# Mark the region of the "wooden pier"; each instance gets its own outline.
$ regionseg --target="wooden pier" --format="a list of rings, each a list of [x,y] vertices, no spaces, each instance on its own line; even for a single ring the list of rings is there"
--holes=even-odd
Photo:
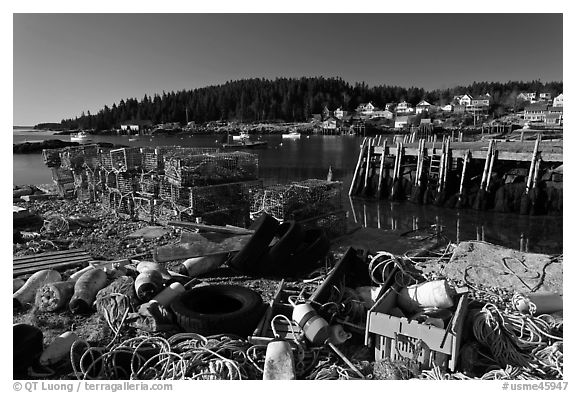
[[[532,211],[543,210],[535,207],[539,198],[557,199],[559,192],[561,198],[562,186],[553,185],[557,191],[550,190],[543,197],[540,192],[548,185],[540,181],[545,168],[549,172],[563,163],[563,148],[562,141],[544,141],[539,137],[532,141],[519,141],[491,140],[470,142],[454,141],[449,135],[440,140],[435,136],[428,136],[424,139],[415,140],[415,134],[409,134],[397,139],[391,143],[381,136],[363,139],[349,191],[349,196],[358,196],[384,198],[395,200],[407,199],[417,203],[432,203],[442,205],[449,200],[451,205],[458,207],[473,207],[479,209],[488,209],[497,206],[498,211]],[[531,195],[528,201],[524,201],[524,207],[520,208],[520,196],[516,195],[516,203],[501,193],[511,193],[513,189],[520,187],[519,182],[523,182],[524,194]],[[513,182],[503,179],[512,169],[520,173]],[[500,195],[496,195],[499,188],[506,188],[506,192],[500,190]],[[501,198],[499,203],[494,198]],[[475,193],[472,198],[470,192]]]

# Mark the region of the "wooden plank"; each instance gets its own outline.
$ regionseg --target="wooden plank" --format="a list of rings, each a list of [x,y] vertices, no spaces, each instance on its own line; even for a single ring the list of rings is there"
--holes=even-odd
[[[93,259],[91,257],[77,256],[78,257],[62,258],[47,260],[39,260],[27,263],[19,263],[12,266],[16,268],[23,266],[23,267],[42,266],[49,266],[52,264],[67,262],[89,262]]]
[[[36,257],[28,259],[19,259],[13,261],[13,265],[31,264],[39,262],[47,262],[54,261],[56,262],[68,259],[86,258],[86,259],[90,260],[92,259],[89,255],[84,253],[85,254],[81,254],[61,255],[62,256],[54,255],[43,258],[44,257]]]
[[[367,152],[366,167],[364,185],[364,190],[367,190],[369,183],[370,172],[371,166],[371,153],[374,147],[373,144],[373,138],[369,138]]]
[[[169,221],[166,225],[178,226],[187,228],[191,228],[205,231],[222,233],[235,234],[240,235],[253,234],[254,230],[247,229],[228,226],[221,226],[202,224],[189,222],[175,221]]]
[[[41,258],[45,258],[53,256],[62,256],[72,254],[82,254],[87,255],[89,254],[85,251],[81,249],[73,249],[71,250],[65,250],[61,251],[49,252],[38,254],[32,255],[13,258],[14,263],[15,262],[23,260],[28,260]]]
[[[34,273],[38,271],[50,268],[51,269],[56,269],[71,266],[75,266],[83,263],[82,261],[78,262],[79,261],[73,262],[67,261],[69,262],[64,262],[53,264],[49,266],[41,267],[27,267],[23,266],[13,270],[13,277],[30,273]]]

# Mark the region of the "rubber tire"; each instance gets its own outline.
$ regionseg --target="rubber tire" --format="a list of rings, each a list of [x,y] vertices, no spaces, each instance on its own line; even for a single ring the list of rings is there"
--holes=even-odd
[[[34,326],[22,323],[13,324],[13,375],[15,379],[26,379],[28,367],[34,364],[39,358],[43,351],[43,334],[41,330]]]
[[[291,263],[298,272],[303,272],[312,270],[316,267],[316,263],[326,256],[328,254],[330,247],[330,242],[324,230],[319,228],[315,228],[304,231],[304,242],[291,257]]]
[[[275,218],[265,213],[250,226],[255,232],[242,249],[230,260],[229,265],[233,268],[241,272],[252,273],[256,271],[261,258],[267,250],[269,245],[278,229],[279,223]]]
[[[249,288],[237,285],[210,285],[193,288],[183,293],[175,299],[171,306],[175,316],[177,324],[185,331],[204,335],[227,334],[234,334],[245,337],[251,334],[258,323],[265,309],[262,299],[258,293]],[[217,311],[211,312],[205,312],[210,308]]]
[[[291,256],[302,243],[304,239],[304,233],[301,226],[297,221],[284,221],[278,228],[275,237],[279,238],[279,240],[271,246],[266,254],[261,258],[259,272],[266,275],[272,274],[273,275],[285,271]]]

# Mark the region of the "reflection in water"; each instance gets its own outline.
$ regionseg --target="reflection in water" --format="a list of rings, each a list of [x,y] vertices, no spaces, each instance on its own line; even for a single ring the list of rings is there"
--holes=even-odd
[[[400,235],[413,231],[424,230],[432,227],[441,228],[443,234],[453,242],[457,243],[461,241],[471,240],[486,241],[526,252],[547,253],[562,253],[562,216],[527,216],[479,211],[445,209],[434,206],[415,205],[407,202],[372,201],[348,197],[351,220],[365,227],[371,227],[396,232]]]
[[[268,141],[268,148],[249,151],[259,156],[259,177],[266,184],[285,183],[313,178],[326,179],[328,168],[332,166],[334,180],[343,181],[343,204],[349,211],[349,219],[361,225],[400,233],[428,228],[432,225],[442,227],[445,235],[453,242],[476,239],[530,252],[562,253],[562,216],[529,216],[468,210],[445,209],[429,205],[415,205],[407,202],[369,201],[358,198],[346,200],[362,139],[352,136],[312,136],[298,140],[284,140],[278,135],[263,135],[260,139]],[[176,136],[158,136],[130,141],[127,136],[92,136],[94,142],[107,142],[132,146],[153,146],[172,145],[206,147],[216,147],[216,135]],[[51,171],[43,164],[39,153],[27,155],[14,155],[13,183],[18,184],[38,184],[51,182]],[[33,139],[67,138],[38,133],[18,132],[13,134],[13,143],[21,142],[29,135],[33,135]]]

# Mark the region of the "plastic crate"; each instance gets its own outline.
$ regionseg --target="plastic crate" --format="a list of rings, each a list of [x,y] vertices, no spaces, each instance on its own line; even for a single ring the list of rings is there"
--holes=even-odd
[[[269,186],[264,189],[261,195],[255,195],[252,211],[259,212],[265,212],[271,215],[278,220],[282,221],[287,220],[300,220],[309,218],[333,211],[342,210],[342,182],[333,182],[317,179],[309,179],[304,181],[287,184]]]
[[[56,167],[60,167],[61,163],[60,153],[60,149],[43,149],[42,153],[42,157],[44,164],[48,167],[52,168]]]
[[[242,152],[205,154],[193,155],[181,155],[177,152],[170,156],[165,156],[164,167],[164,173],[168,180],[173,184],[181,187],[204,186],[253,180],[257,180],[258,176],[258,155]]]
[[[449,368],[451,371],[455,371],[458,359],[459,350],[462,334],[462,329],[468,306],[468,300],[467,291],[458,294],[455,300],[455,309],[451,318],[444,328],[423,324],[405,317],[392,316],[397,305],[398,288],[394,286],[386,291],[373,306],[368,313],[365,338],[365,345],[370,346],[370,342],[374,340],[375,355],[376,360],[387,358],[393,361],[403,358],[416,359],[423,369],[430,369],[435,365],[443,369]]]
[[[110,150],[111,165],[113,170],[118,172],[122,172],[136,170],[140,170],[142,163],[142,159],[141,155],[140,148],[132,147],[134,148],[123,148]]]

